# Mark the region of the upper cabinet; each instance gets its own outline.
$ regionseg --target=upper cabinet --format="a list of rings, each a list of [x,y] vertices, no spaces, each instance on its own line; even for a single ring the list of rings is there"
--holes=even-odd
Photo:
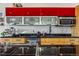
[[[40,9],[36,8],[6,8],[6,16],[36,16],[40,15]]]
[[[69,8],[65,7],[67,8],[62,7],[64,8],[57,8],[53,7],[55,8],[51,7],[52,8],[46,7],[39,7],[41,8],[35,7],[30,8],[32,7],[30,7],[26,8],[28,7],[24,8],[11,8],[9,7],[5,9],[6,15],[7,16],[75,16],[75,8],[71,8],[73,7]]]

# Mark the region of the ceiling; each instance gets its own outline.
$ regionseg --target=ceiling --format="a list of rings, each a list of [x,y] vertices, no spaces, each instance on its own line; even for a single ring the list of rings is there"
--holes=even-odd
[[[24,4],[26,3],[21,4],[25,7],[74,7],[78,5],[77,3],[28,3]]]
[[[23,7],[74,7],[78,5],[78,3],[22,3]],[[5,7],[13,7],[13,3],[0,3],[0,7],[4,8]]]

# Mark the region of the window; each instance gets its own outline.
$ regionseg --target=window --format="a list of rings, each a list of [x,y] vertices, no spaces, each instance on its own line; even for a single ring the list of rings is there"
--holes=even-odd
[[[51,21],[51,17],[42,17],[41,20],[42,18],[41,22],[44,26],[45,25],[51,24],[52,20]]]
[[[3,26],[4,24],[4,19],[2,18],[0,18],[0,26]]]
[[[21,25],[22,23],[22,17],[7,17],[7,19],[6,19],[8,24],[11,25]]]
[[[57,25],[58,21],[58,18],[56,17],[43,17],[41,18],[42,20],[41,21],[42,25],[50,25],[48,24],[53,25]]]
[[[39,17],[25,17],[24,20],[24,24],[29,25],[39,25]]]

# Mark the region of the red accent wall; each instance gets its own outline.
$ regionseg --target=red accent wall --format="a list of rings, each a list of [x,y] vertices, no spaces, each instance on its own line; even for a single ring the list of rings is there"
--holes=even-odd
[[[66,8],[68,7],[64,8],[56,8],[50,7],[52,8],[47,7],[49,8],[6,8],[5,12],[6,10],[6,16],[75,16],[75,8]]]

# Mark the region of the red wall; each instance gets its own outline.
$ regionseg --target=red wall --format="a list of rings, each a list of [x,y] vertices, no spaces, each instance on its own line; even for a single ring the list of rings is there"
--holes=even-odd
[[[68,7],[64,8],[52,8],[54,7],[50,8],[49,7],[47,8],[6,8],[6,16],[75,16],[75,8],[66,8]]]

